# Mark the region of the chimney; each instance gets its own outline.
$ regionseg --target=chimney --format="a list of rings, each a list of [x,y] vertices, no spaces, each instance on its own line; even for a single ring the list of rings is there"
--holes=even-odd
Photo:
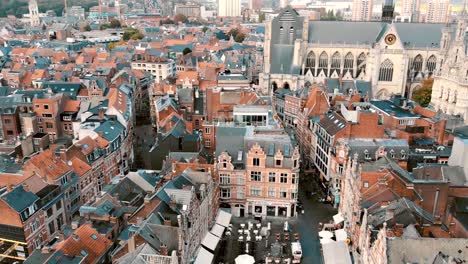
[[[130,253],[134,251],[135,251],[135,235],[132,235],[128,240],[127,244],[128,248],[128,252]]]
[[[144,204],[149,204],[151,200],[152,199],[148,196],[145,196],[144,199]]]
[[[160,247],[160,255],[164,256],[168,256],[168,249],[166,245],[165,244],[161,244]]]
[[[28,192],[30,191],[29,186],[28,184],[24,183],[23,184],[23,189]]]
[[[104,110],[101,106],[98,110],[98,115],[99,121],[103,121],[104,117]]]
[[[164,225],[168,226],[172,226],[171,221],[169,218],[165,218],[164,221]]]
[[[15,185],[9,184],[6,186],[8,192],[11,192],[13,190],[14,186]]]

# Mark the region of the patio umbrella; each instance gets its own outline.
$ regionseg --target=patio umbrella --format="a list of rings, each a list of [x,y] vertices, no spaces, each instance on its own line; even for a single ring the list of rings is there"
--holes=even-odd
[[[235,260],[235,264],[254,264],[255,262],[255,261],[254,257],[247,254],[242,254],[244,255],[239,255]]]
[[[320,231],[319,234],[320,237],[325,239],[327,238],[331,238],[333,237],[333,233],[329,231],[323,230],[324,231]]]

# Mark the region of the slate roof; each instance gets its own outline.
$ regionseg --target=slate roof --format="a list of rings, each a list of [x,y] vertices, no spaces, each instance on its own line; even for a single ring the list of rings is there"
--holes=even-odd
[[[239,151],[243,151],[244,137],[246,133],[247,128],[243,127],[237,127],[219,126],[216,131],[216,151],[215,156],[217,157],[222,153],[220,152],[226,151],[229,155],[233,157],[233,162],[237,162],[238,154]],[[243,162],[245,158],[245,152],[240,162]]]
[[[59,82],[46,82],[43,84],[43,88],[46,89],[50,88],[51,89],[53,93],[63,93],[69,96],[70,98],[75,99],[81,88],[82,87],[80,83]]]
[[[331,112],[333,113],[329,113],[322,118],[319,122],[319,126],[320,126],[326,130],[329,135],[333,136],[346,127],[347,123],[345,119],[340,115],[335,112]]]
[[[120,122],[111,120],[107,120],[94,130],[96,133],[102,132],[102,137],[107,140],[107,141],[112,142],[118,138],[122,133],[125,129],[125,128]]]
[[[401,41],[405,47],[410,48],[427,48],[425,47],[434,48],[439,48],[442,34],[442,30],[445,24],[423,23],[395,23],[394,25],[396,29]]]
[[[330,43],[367,44],[369,45],[375,42],[383,28],[384,23],[378,22],[360,22],[338,21],[311,21],[309,25],[308,42],[311,43]]]
[[[31,192],[25,191],[22,185],[20,185],[12,190],[11,192],[7,193],[0,198],[3,200],[11,207],[19,213],[23,211],[25,209],[30,206],[40,198],[35,194]]]
[[[388,115],[390,115],[394,114],[395,117],[400,118],[415,118],[420,117],[420,115],[412,113],[411,111],[404,109],[399,106],[394,104],[392,101],[388,100],[371,100],[370,102],[374,108],[376,108],[384,112]]]
[[[396,237],[392,238],[387,238],[387,259],[389,264],[412,263],[435,263],[434,261],[440,253],[461,259],[460,263],[464,261],[468,261],[468,250],[466,247],[466,238],[460,238],[399,238]]]

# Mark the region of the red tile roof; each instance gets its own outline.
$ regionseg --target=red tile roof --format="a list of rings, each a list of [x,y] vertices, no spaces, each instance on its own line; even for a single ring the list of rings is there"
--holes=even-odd
[[[62,251],[65,255],[74,256],[78,256],[85,257],[82,263],[85,264],[94,264],[111,248],[112,242],[104,236],[100,234],[93,228],[89,224],[85,224],[78,228],[71,236],[61,243],[57,244],[56,249]]]

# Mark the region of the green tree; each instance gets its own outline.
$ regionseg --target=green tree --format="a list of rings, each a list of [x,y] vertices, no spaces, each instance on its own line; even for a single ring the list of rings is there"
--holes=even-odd
[[[265,13],[261,12],[259,15],[259,23],[263,23],[265,21],[266,17],[265,18]]]
[[[207,32],[209,28],[205,26],[202,28],[202,32],[206,33],[206,30]]]
[[[192,51],[190,48],[186,47],[185,49],[184,47],[183,54],[184,55],[191,53]]]
[[[110,26],[109,24],[103,24],[100,26],[100,30],[105,30],[111,27]]]
[[[86,30],[88,32],[92,30],[90,25],[88,24],[83,28],[85,32]]]
[[[234,40],[239,43],[243,42],[244,41],[246,37],[244,33],[239,33],[235,36]]]
[[[431,78],[423,81],[422,86],[422,87],[413,92],[412,96],[412,100],[413,100],[419,104],[424,107],[428,106],[431,100],[432,88],[434,80]]]
[[[118,20],[114,18],[110,21],[110,27],[113,28],[120,28],[121,26],[121,22]]]
[[[131,40],[129,39],[136,40],[141,39],[145,36],[137,29],[131,28],[125,28],[123,36],[123,40],[126,41]]]

